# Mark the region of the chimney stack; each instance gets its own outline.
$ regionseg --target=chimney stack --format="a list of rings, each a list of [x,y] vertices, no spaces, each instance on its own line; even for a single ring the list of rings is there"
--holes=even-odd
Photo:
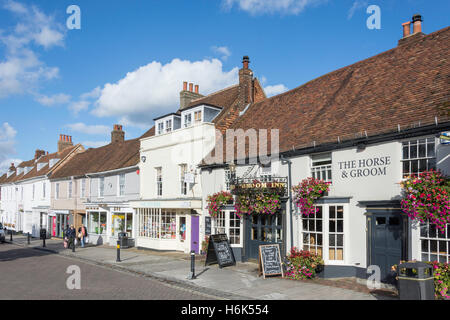
[[[70,136],[60,134],[60,138],[58,142],[58,152],[60,152],[69,147],[73,146],[72,139],[72,137]]]
[[[411,30],[411,22],[406,22],[402,24],[403,28],[403,38],[404,38],[410,35],[411,31],[410,28]]]
[[[244,56],[242,61],[243,65],[243,68],[239,70],[239,100],[241,111],[245,108],[247,104],[253,102],[253,73],[249,66],[250,60],[248,56]]]
[[[35,158],[33,159],[37,159],[36,160],[40,158],[40,157],[45,155],[47,153],[43,150],[41,150],[37,149],[35,152]]]
[[[415,14],[412,18],[412,22],[406,22],[402,24],[403,30],[403,37],[399,40],[398,44],[400,45],[404,44],[409,43],[418,39],[419,39],[425,35],[422,31],[422,22],[423,20],[421,15],[419,14]],[[411,23],[413,28],[413,32],[411,32]]]
[[[194,87],[194,83],[189,83],[189,90],[187,90],[187,86],[188,82],[184,81],[186,82],[183,82],[183,89],[180,93],[180,110],[182,110],[188,106],[193,100],[198,99],[203,97],[204,96],[199,93],[199,85],[195,85],[195,93],[193,87]]]
[[[115,124],[111,133],[111,143],[123,142],[125,137],[125,132],[121,129],[123,128],[122,125],[116,124]]]

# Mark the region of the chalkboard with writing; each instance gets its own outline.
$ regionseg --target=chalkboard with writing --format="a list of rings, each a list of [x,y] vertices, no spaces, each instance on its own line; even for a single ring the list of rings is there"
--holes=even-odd
[[[284,276],[281,260],[280,249],[278,244],[274,244],[272,245],[263,245],[259,246],[259,256],[258,260],[259,272],[263,274],[264,278],[267,276],[281,275],[283,278]]]
[[[219,234],[217,235],[211,235],[208,246],[207,255],[205,263],[205,266],[213,264],[218,263],[220,268],[237,264],[235,260],[234,254],[230,245],[226,234]]]

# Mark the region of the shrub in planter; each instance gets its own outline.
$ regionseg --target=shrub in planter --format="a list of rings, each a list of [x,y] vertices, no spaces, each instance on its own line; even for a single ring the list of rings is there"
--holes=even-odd
[[[321,269],[324,263],[321,256],[318,255],[309,251],[299,250],[295,247],[293,247],[289,255],[287,256],[285,264],[286,264],[286,278],[298,280],[305,279],[312,279],[316,277],[316,273]]]

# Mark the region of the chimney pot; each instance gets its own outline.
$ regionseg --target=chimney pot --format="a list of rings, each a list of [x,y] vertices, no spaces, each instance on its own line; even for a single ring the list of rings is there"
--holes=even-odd
[[[193,83],[189,83],[189,91],[192,92],[193,92]]]
[[[187,81],[183,82],[183,91],[187,91],[187,87],[188,83],[186,82]]]
[[[244,69],[248,69],[250,61],[248,56],[244,56],[243,59],[242,64],[243,62],[243,67]]]
[[[422,32],[422,22],[423,20],[421,15],[419,14],[415,14],[412,19],[413,27],[413,34],[419,33]]]
[[[198,95],[199,91],[199,85],[195,85],[195,93],[197,93]]]
[[[410,25],[411,27],[411,22],[406,22],[402,24],[403,28],[403,36],[404,38],[410,35],[411,31]]]

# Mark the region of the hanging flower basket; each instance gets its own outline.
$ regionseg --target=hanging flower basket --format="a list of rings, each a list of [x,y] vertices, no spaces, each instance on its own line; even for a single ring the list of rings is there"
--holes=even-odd
[[[450,179],[444,176],[438,171],[431,170],[422,173],[417,176],[413,175],[407,178],[400,184],[403,190],[403,199],[401,203],[402,210],[413,220],[417,220],[423,223],[427,221],[435,225],[439,229],[441,233],[445,232],[446,226],[450,221],[450,201],[449,197],[450,191]]]
[[[217,217],[217,216],[224,205],[232,203],[233,199],[233,197],[231,193],[227,191],[222,191],[209,196],[208,195],[207,203],[207,207],[208,211],[212,218],[213,217]]]
[[[329,191],[330,182],[325,182],[321,180],[310,177],[301,181],[302,182],[292,188],[293,194],[293,201],[298,208],[299,208],[302,215],[307,216],[314,215],[318,210],[318,208],[314,208],[314,201],[322,197],[325,193]]]

